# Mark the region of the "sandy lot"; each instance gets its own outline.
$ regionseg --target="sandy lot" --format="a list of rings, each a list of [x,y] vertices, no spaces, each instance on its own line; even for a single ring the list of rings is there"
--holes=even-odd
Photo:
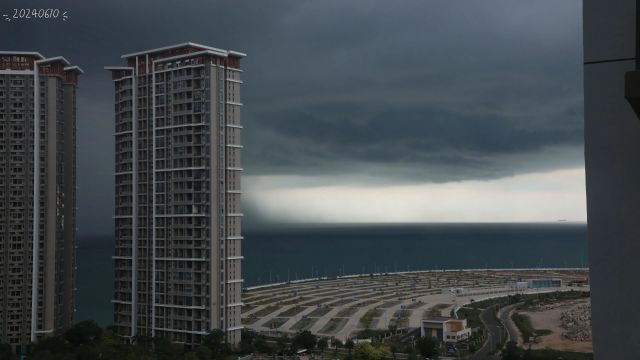
[[[593,352],[592,341],[573,341],[561,336],[566,330],[561,327],[561,313],[591,301],[587,300],[572,301],[559,303],[551,306],[547,306],[544,310],[538,311],[527,311],[521,313],[529,316],[532,324],[535,329],[547,329],[552,331],[552,334],[545,336],[539,338],[539,342],[532,345],[532,349],[540,349],[549,348],[559,350],[581,352]],[[522,338],[519,342],[522,343]]]

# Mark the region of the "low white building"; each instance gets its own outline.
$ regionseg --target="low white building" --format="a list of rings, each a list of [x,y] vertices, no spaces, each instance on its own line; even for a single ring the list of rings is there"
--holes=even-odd
[[[429,336],[442,342],[456,343],[457,342],[468,339],[471,335],[471,330],[467,325],[467,319],[458,319],[442,317],[432,317],[434,318],[423,319],[421,327],[421,337]]]
[[[527,289],[529,286],[528,282],[526,281],[517,281],[512,287],[515,289]]]

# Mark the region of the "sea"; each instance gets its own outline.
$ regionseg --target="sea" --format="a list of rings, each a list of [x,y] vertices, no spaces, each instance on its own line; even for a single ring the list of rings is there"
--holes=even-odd
[[[274,225],[245,229],[243,244],[243,275],[245,287],[323,276],[380,273],[403,271],[455,269],[574,267],[587,267],[587,232],[585,223],[559,223],[495,224],[301,224]],[[77,263],[78,267],[76,320],[94,319],[102,326],[110,325],[113,317],[111,300],[113,288],[113,237],[85,236],[78,239]]]

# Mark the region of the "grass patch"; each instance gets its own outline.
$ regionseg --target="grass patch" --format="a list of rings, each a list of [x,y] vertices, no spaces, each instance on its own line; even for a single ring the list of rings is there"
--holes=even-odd
[[[517,312],[512,315],[512,319],[520,331],[522,335],[524,342],[530,342],[530,339],[535,339],[536,337],[550,335],[553,331],[546,329],[535,329],[532,325],[529,316]]]
[[[342,299],[332,302],[327,305],[331,306],[336,307],[348,304],[353,302],[357,300],[356,299],[350,298],[345,298],[347,299]]]
[[[372,304],[377,303],[380,301],[376,299],[368,299],[355,304],[353,305],[359,307],[363,307],[368,306]]]
[[[322,306],[317,308],[307,315],[310,317],[320,317],[325,315],[330,312],[333,308],[331,307],[326,306]]]
[[[245,304],[247,305],[243,305],[241,308],[242,313],[247,313],[251,311],[256,308],[256,306],[249,304]]]
[[[363,328],[370,328],[373,323],[374,319],[378,318],[382,315],[383,311],[379,309],[370,309],[365,315],[361,317],[360,322],[360,323]]]
[[[549,335],[553,333],[554,332],[548,329],[537,329],[535,330],[536,336],[545,336]]]
[[[515,324],[518,328],[522,336],[524,342],[530,342],[530,339],[534,337],[535,333],[535,330],[532,325],[529,317],[526,315],[518,313],[513,313],[511,318]]]
[[[288,309],[277,315],[280,317],[291,317],[296,315],[305,310],[307,308],[300,306],[295,306],[293,307]]]
[[[254,315],[259,318],[270,314],[276,311],[282,307],[277,305],[276,305],[273,305],[266,307],[257,311],[253,314],[251,315]]]
[[[382,308],[384,309],[393,307],[401,303],[401,301],[389,301],[385,302],[380,305],[378,305],[378,308]]]
[[[336,317],[350,317],[354,315],[359,309],[360,308],[354,307],[347,307],[349,308],[345,308],[339,311]]]
[[[409,326],[409,319],[411,315],[412,311],[410,310],[397,310],[393,315],[393,317],[390,322],[389,327],[394,326],[397,328],[405,328]]]
[[[291,327],[291,330],[297,331],[301,331],[306,330],[312,327],[318,320],[318,318],[303,318]]]
[[[266,322],[263,326],[269,328],[273,329],[278,328],[288,321],[290,319],[288,318],[284,318],[276,317],[278,318],[274,318]]]
[[[255,305],[258,306],[263,305],[272,304],[276,302],[278,303],[285,302],[294,302],[298,301],[299,296],[285,296],[279,297],[274,296],[270,297],[267,297],[260,300],[261,301],[252,302],[251,305]]]
[[[277,303],[284,306],[289,305],[296,304],[302,301],[306,301],[308,298],[299,296],[301,297],[296,297],[286,300],[280,301]]]
[[[460,308],[457,313],[459,319],[466,319],[469,327],[474,328],[483,326],[480,318],[481,310],[474,308],[464,308]]]
[[[318,304],[322,304],[329,301],[333,300],[333,298],[321,298],[319,299],[314,299],[301,304],[299,305],[304,306],[317,306]]]
[[[348,320],[349,319],[343,318],[331,318],[325,325],[319,332],[319,333],[330,334],[334,333],[342,329],[346,324]]]

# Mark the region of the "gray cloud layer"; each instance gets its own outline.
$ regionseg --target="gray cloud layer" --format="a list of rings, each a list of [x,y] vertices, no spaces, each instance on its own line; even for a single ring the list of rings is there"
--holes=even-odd
[[[247,52],[244,81],[245,167],[249,175],[294,174],[355,176],[360,173],[384,182],[450,181],[495,178],[518,173],[582,165],[582,64],[581,2],[549,0],[531,2],[506,0],[468,1],[336,1],[140,1],[80,2],[68,0],[55,2],[58,7],[69,10],[72,19],[66,23],[1,23],[0,49],[36,50],[48,55],[63,55],[84,68],[79,100],[79,134],[80,230],[84,233],[110,233],[113,198],[112,84],[103,66],[121,64],[120,54],[185,41],[193,41]],[[3,11],[25,5],[23,1],[10,1],[1,7]],[[31,1],[29,7],[52,7],[51,1]]]

